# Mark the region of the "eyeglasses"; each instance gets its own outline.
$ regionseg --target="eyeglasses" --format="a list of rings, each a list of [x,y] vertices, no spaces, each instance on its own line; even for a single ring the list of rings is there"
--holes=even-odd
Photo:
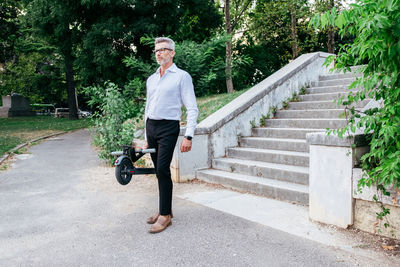
[[[161,52],[164,53],[166,51],[174,51],[172,49],[168,48],[161,48],[159,49],[153,50],[153,53],[156,54],[157,52]]]

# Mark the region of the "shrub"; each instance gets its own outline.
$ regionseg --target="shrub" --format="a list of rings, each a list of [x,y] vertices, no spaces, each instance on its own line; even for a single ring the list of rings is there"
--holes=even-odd
[[[85,89],[86,93],[92,97],[88,104],[93,106],[96,105],[98,111],[96,111],[93,117],[94,121],[94,126],[92,130],[94,133],[94,144],[100,148],[99,157],[106,160],[111,163],[113,158],[110,154],[111,151],[121,150],[121,146],[131,144],[134,137],[135,129],[135,120],[127,120],[134,117],[140,117],[143,113],[144,107],[144,103],[135,103],[126,98],[131,92],[127,91],[121,92],[121,89],[111,82],[106,82],[104,88],[100,86],[93,86]]]

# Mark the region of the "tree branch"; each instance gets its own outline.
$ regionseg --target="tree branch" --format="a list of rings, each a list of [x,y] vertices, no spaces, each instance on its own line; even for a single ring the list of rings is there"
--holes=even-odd
[[[246,9],[247,9],[249,5],[252,1],[253,0],[248,0],[248,1],[240,12],[238,16],[234,18],[234,19],[231,26],[232,32],[238,22],[240,18],[243,14]]]

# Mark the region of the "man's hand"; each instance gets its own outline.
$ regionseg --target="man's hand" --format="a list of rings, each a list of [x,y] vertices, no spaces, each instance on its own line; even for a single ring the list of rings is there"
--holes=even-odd
[[[187,152],[191,150],[192,144],[192,140],[188,140],[187,138],[183,138],[180,149],[182,153],[183,152]]]
[[[144,149],[148,149],[148,142],[146,140],[144,147]]]

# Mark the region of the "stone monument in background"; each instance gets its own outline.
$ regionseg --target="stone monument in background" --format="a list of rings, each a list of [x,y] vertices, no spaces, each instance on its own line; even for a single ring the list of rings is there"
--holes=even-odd
[[[3,106],[0,107],[0,117],[7,118],[7,117],[26,116],[33,116],[37,114],[31,109],[31,108],[29,100],[23,96],[19,94],[11,94],[13,95],[2,96],[2,100]]]

